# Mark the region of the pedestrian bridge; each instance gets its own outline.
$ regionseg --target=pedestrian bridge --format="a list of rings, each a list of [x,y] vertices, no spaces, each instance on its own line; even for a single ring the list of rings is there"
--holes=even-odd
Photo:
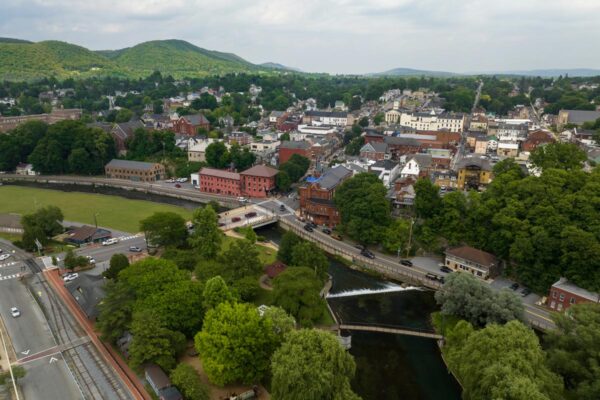
[[[430,331],[423,330],[415,328],[408,328],[389,325],[379,324],[353,323],[342,323],[338,325],[338,330],[362,331],[371,332],[376,332],[394,334],[412,336],[442,340],[443,336]]]

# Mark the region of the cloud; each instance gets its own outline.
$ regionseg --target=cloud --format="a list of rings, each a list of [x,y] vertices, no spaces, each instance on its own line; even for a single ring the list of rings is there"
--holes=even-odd
[[[587,0],[506,0],[494,2],[487,0],[317,0],[126,0],[3,0],[0,16],[0,35],[34,40],[55,39],[68,41],[95,49],[122,48],[146,40],[176,38],[187,40],[201,47],[235,53],[253,62],[274,61],[312,71],[355,73],[379,71],[402,66],[418,68],[463,71],[564,67],[600,67],[600,52],[594,51],[592,44],[600,42],[600,2]]]

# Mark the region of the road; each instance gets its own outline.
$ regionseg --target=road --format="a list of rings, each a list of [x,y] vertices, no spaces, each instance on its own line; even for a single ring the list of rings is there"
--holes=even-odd
[[[484,82],[482,81],[481,80],[477,89],[476,95],[473,106],[471,112],[473,113],[477,107],[478,103],[479,103],[483,86],[484,86]]]
[[[24,272],[27,277],[22,279],[16,278],[0,280],[0,304],[3,317],[6,322],[7,330],[17,357],[17,363],[23,366],[27,371],[26,377],[19,381],[26,399],[77,399],[81,398],[98,400],[103,399],[131,399],[131,396],[114,370],[105,361],[91,344],[90,339],[49,285],[35,260],[28,254],[5,241],[0,241],[0,246],[4,251],[12,254],[8,261],[15,264],[0,266],[1,277],[10,277]],[[19,318],[6,317],[6,311],[16,305],[22,312]]]

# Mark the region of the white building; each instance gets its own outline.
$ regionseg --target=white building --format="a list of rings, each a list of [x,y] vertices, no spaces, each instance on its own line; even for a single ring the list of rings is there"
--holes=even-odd
[[[254,142],[250,144],[250,150],[255,153],[259,153],[262,154],[274,152],[277,150],[281,143],[279,140],[263,140],[261,141]]]
[[[303,121],[306,124],[310,124],[315,125],[315,122],[321,123],[323,125],[328,125],[333,126],[344,127],[348,125],[352,125],[353,119],[349,113],[343,112],[315,111],[307,111],[304,116]]]
[[[416,180],[420,177],[421,174],[428,170],[431,165],[432,161],[432,156],[428,154],[415,154],[411,155],[401,156],[401,163],[404,161],[400,174],[401,178],[405,178],[410,177]]]
[[[447,130],[451,132],[462,132],[464,128],[465,119],[464,115],[444,113],[438,114],[434,111],[427,113],[408,113],[393,109],[385,113],[385,119],[388,124],[398,124],[402,126],[407,126],[419,131],[434,131]]]
[[[378,178],[382,181],[385,187],[389,189],[398,176],[400,172],[400,164],[391,160],[381,160],[376,162],[369,167],[370,172],[378,173]]]
[[[335,134],[339,129],[335,126],[327,125],[319,125],[318,126],[312,125],[298,125],[298,132],[302,134],[315,135],[322,135]]]
[[[206,148],[211,144],[222,140],[212,139],[208,139],[199,141],[195,143],[189,145],[187,152],[188,154],[188,161],[195,162],[205,162],[206,160],[205,156]],[[231,146],[227,143],[224,143],[228,150]]]

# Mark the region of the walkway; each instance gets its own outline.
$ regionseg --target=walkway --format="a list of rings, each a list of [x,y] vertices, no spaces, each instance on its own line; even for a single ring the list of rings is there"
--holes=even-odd
[[[364,331],[386,333],[420,337],[440,340],[443,339],[443,336],[435,333],[413,329],[405,329],[401,328],[382,325],[372,324],[369,325],[365,324],[346,324],[342,323],[339,327],[340,331],[341,330]]]

